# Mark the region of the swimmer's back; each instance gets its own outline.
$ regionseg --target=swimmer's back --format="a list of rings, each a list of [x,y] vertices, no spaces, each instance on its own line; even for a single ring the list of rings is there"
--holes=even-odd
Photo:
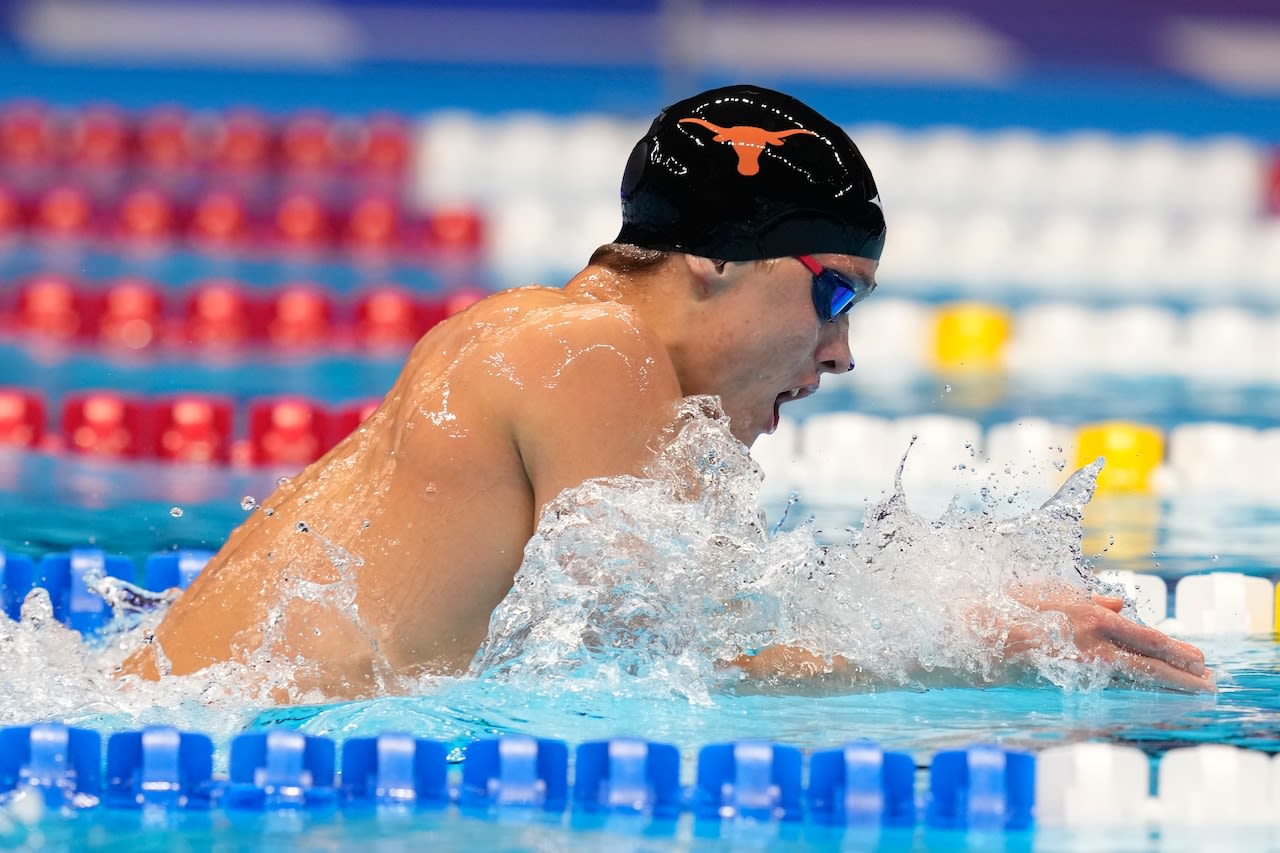
[[[525,288],[493,295],[437,326],[416,345],[384,403],[359,429],[269,498],[233,534],[192,588],[180,599],[156,633],[176,673],[191,672],[216,661],[264,655],[311,661],[297,672],[297,685],[319,687],[328,697],[387,691],[386,675],[464,670],[485,634],[490,613],[506,593],[536,524],[537,509],[563,489],[592,477],[639,472],[679,393],[679,384],[662,343],[626,306],[583,297],[572,289]],[[354,584],[358,622],[341,593]],[[318,585],[331,593],[328,598],[311,594]]]

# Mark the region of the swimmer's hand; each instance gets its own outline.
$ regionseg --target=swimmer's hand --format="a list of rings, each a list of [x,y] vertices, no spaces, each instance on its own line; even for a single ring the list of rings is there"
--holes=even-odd
[[[1013,590],[1014,597],[1034,610],[1063,612],[1071,626],[1079,660],[1100,662],[1114,667],[1118,679],[1140,686],[1194,692],[1217,692],[1213,674],[1205,666],[1203,653],[1195,646],[1174,639],[1156,629],[1141,625],[1119,614],[1124,604],[1123,598],[1099,595],[1087,596],[1074,588],[1054,586]],[[1007,662],[1016,664],[1030,652],[1047,644],[1046,629],[1039,625],[1018,624],[1011,626],[1005,649]]]

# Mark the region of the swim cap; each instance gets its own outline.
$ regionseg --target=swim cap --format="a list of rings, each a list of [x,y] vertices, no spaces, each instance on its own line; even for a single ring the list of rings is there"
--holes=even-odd
[[[818,253],[837,253],[879,260],[884,244],[885,222],[874,179],[855,144],[842,129],[793,97],[760,86],[736,85],[704,92],[664,108],[631,152],[621,185],[623,226],[615,242],[730,261],[740,261]]]

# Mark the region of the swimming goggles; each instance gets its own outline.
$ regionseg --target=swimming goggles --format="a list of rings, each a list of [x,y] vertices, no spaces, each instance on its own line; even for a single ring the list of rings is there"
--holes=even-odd
[[[833,269],[822,266],[811,255],[792,256],[807,268],[813,276],[812,298],[819,317],[823,322],[832,322],[870,294],[875,288],[875,283],[862,278],[855,279]]]

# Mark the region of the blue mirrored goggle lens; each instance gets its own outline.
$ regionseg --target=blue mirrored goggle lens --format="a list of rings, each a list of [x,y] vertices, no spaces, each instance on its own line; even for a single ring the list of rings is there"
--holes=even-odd
[[[814,302],[820,316],[826,322],[832,321],[848,311],[871,292],[872,288],[862,281],[856,281],[828,268],[814,278]]]

